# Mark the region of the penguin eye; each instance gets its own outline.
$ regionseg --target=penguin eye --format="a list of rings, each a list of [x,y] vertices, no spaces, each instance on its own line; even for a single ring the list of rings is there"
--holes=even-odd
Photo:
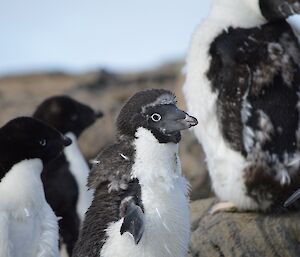
[[[151,119],[155,122],[157,122],[161,120],[161,115],[157,113],[155,113],[151,115]]]
[[[46,146],[47,142],[46,139],[41,139],[40,138],[39,143],[41,146]]]
[[[73,121],[77,120],[78,116],[75,114],[74,113],[71,117],[72,122]]]

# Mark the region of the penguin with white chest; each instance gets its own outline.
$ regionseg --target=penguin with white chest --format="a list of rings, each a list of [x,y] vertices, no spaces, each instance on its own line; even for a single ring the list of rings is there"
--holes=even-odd
[[[54,127],[67,136],[71,138],[73,142],[71,146],[65,149],[62,155],[44,169],[42,173],[42,179],[47,200],[57,216],[62,218],[59,220],[60,234],[66,246],[68,254],[70,257],[76,241],[77,241],[81,222],[83,222],[85,213],[92,202],[93,190],[88,190],[86,185],[88,176],[90,170],[78,146],[77,140],[83,131],[94,123],[97,119],[102,117],[103,113],[99,111],[97,112],[88,106],[81,103],[67,96],[55,96],[47,99],[40,104],[32,116]]]
[[[51,208],[46,201],[42,182],[40,177],[44,165],[46,165],[58,156],[63,151],[64,147],[71,144],[71,139],[64,137],[61,133],[37,120],[27,117],[20,117],[9,122],[0,129],[0,257],[59,257],[58,242],[59,238],[57,218]]]
[[[213,0],[212,8],[208,17],[197,29],[192,39],[190,50],[187,59],[187,78],[183,89],[189,111],[194,113],[200,124],[194,131],[202,145],[206,154],[208,168],[212,183],[213,190],[220,199],[228,204],[218,206],[214,211],[229,207],[236,207],[240,210],[270,210],[282,205],[284,201],[300,184],[300,71],[299,67],[300,59],[300,50],[299,43],[286,19],[290,15],[300,12],[300,2],[293,0]]]
[[[136,93],[123,107],[117,119],[117,139],[114,144],[103,149],[98,156],[89,177],[89,186],[95,190],[93,202],[87,213],[79,239],[74,249],[74,257],[159,257],[185,257],[187,253],[190,234],[189,214],[188,183],[181,173],[180,161],[178,155],[178,144],[181,138],[180,131],[196,125],[197,120],[177,108],[174,95],[165,90],[153,89]]]

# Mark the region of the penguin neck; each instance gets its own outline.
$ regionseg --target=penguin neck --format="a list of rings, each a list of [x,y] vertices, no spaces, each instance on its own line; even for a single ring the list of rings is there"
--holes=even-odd
[[[69,132],[64,135],[68,137],[72,140],[72,144],[64,149],[64,154],[69,164],[69,168],[77,183],[79,192],[77,204],[77,211],[80,216],[81,221],[85,220],[84,219],[85,213],[90,205],[92,201],[93,195],[93,190],[88,190],[88,187],[86,186],[90,169],[89,168],[87,163],[79,148],[76,135],[71,132]]]
[[[31,159],[29,160],[24,160],[12,166],[12,167],[6,174],[2,179],[0,183],[0,195],[4,197],[0,197],[0,210],[14,210],[21,209],[21,210],[25,216],[29,215],[29,209],[33,209],[33,206],[38,206],[35,208],[39,208],[45,198],[44,194],[43,185],[40,177],[43,167],[42,161],[39,159]],[[20,213],[16,213],[17,216]]]
[[[79,151],[80,155],[81,155],[81,153],[78,146],[78,140],[76,135],[72,132],[68,132],[64,134],[64,135],[72,140],[72,144],[69,146],[64,148],[64,150],[63,150],[66,155],[66,156],[71,155],[77,155]]]
[[[172,185],[174,179],[181,175],[181,168],[179,159],[178,154],[178,144],[172,143],[159,143],[153,134],[148,130],[144,128],[138,128],[133,143],[135,150],[135,160],[132,169],[132,177],[137,178],[142,186],[150,186],[154,183],[161,183],[167,188]]]
[[[213,19],[219,23],[223,28],[230,27],[250,28],[251,27],[259,26],[267,22],[261,13],[259,5],[259,0],[213,0],[211,11],[209,17],[211,19]]]
[[[82,180],[82,178],[79,179],[78,177],[84,177],[83,182],[84,184],[81,186],[85,186],[86,182],[86,179],[89,173],[89,168],[84,157],[83,156],[78,144],[77,138],[75,134],[71,132],[69,132],[64,135],[66,136],[72,140],[72,144],[69,146],[64,148],[64,153],[70,165],[71,172],[72,172],[76,179],[79,184],[81,184]]]

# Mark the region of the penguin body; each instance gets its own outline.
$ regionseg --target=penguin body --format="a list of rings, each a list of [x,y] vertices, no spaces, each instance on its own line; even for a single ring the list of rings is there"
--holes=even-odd
[[[74,245],[78,237],[80,225],[84,219],[85,213],[92,201],[93,195],[93,190],[88,190],[86,185],[89,172],[89,168],[78,146],[77,139],[84,130],[91,125],[99,118],[104,115],[100,112],[96,112],[87,106],[66,96],[55,96],[47,99],[38,106],[33,116],[54,127],[60,131],[65,135],[72,139],[72,145],[64,150],[63,154],[42,171],[42,178],[44,185],[47,200],[58,217],[62,217],[59,222],[61,239],[66,245],[66,249],[69,256],[71,256]]]
[[[174,144],[170,145],[164,144],[160,144],[148,130],[141,128],[135,133],[138,138],[133,145],[136,153],[135,162],[132,167],[132,176],[139,177],[139,184],[143,183],[140,189],[141,193],[141,200],[144,211],[144,218],[145,228],[142,239],[136,247],[131,237],[125,234],[121,235],[120,231],[123,223],[122,219],[108,227],[106,241],[101,252],[101,256],[109,257],[116,256],[181,256],[185,256],[186,249],[181,246],[188,246],[189,238],[189,208],[186,196],[188,192],[188,183],[181,175],[181,169],[178,157],[178,146]],[[158,174],[151,174],[156,170]]]
[[[103,149],[97,157],[97,162],[94,166],[89,177],[89,186],[95,189],[95,194],[92,205],[89,209],[78,241],[74,250],[74,257],[93,256],[109,257],[142,256],[146,257],[163,256],[183,257],[187,255],[190,229],[189,219],[188,184],[182,175],[178,153],[178,143],[180,139],[180,130],[188,128],[197,124],[197,120],[176,108],[174,96],[168,91],[162,90],[146,90],[138,93],[131,98],[122,109],[117,121],[118,135],[116,143]]]
[[[191,46],[187,59],[187,78],[183,89],[189,110],[195,114],[202,126],[198,126],[194,131],[197,137],[202,144],[207,157],[207,163],[214,191],[221,200],[232,202],[239,210],[268,210],[280,206],[290,193],[300,186],[299,138],[299,104],[300,74],[299,66],[300,56],[300,47],[291,27],[284,19],[291,14],[291,10],[298,11],[297,1],[273,1],[261,0],[223,1],[215,0],[209,17],[198,28],[193,37]],[[278,8],[286,5],[290,7],[277,12]]]
[[[57,218],[51,208],[46,201],[42,182],[40,176],[44,165],[46,165],[60,154],[65,146],[70,144],[71,140],[64,137],[57,131],[42,123],[34,119],[25,117],[20,117],[9,122],[0,129],[0,140],[1,144],[0,149],[1,156],[0,157],[0,256],[11,257],[59,257],[58,242],[58,227]]]

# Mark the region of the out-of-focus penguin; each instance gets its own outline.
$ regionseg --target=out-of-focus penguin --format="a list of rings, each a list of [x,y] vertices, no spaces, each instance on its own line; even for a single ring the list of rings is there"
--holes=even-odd
[[[95,122],[99,118],[103,116],[102,112],[96,112],[89,107],[67,96],[55,96],[47,99],[38,106],[33,116],[34,117],[54,127],[73,140],[72,146],[65,148],[62,155],[44,169],[42,173],[42,179],[47,200],[57,216],[61,218],[59,221],[60,233],[62,240],[66,245],[69,256],[71,256],[75,243],[78,238],[80,223],[83,221],[85,213],[92,202],[93,190],[88,190],[87,186],[87,179],[90,170],[78,146],[77,139],[84,130]]]
[[[58,156],[63,151],[64,147],[71,144],[71,140],[52,128],[35,119],[27,117],[20,117],[9,122],[0,129],[0,257],[59,257],[59,251],[58,244],[59,238],[57,218],[49,205],[46,201],[41,178],[41,174],[44,165],[46,165]]]
[[[153,89],[136,93],[123,107],[117,119],[117,139],[114,144],[103,149],[98,156],[89,177],[89,186],[95,190],[95,195],[92,204],[87,213],[79,239],[74,249],[74,257],[156,257],[161,256],[186,257],[190,235],[189,212],[188,183],[181,173],[180,161],[178,155],[178,144],[181,138],[181,131],[197,124],[197,120],[177,108],[174,95],[165,90]]]
[[[192,39],[190,50],[187,59],[187,75],[184,91],[189,111],[193,113],[201,125],[195,128],[195,133],[202,145],[206,154],[208,167],[213,189],[216,194],[224,203],[215,206],[213,212],[233,207],[243,210],[270,210],[282,205],[283,201],[300,185],[300,72],[299,68],[300,58],[300,50],[299,43],[290,25],[286,22],[285,18],[300,11],[300,2],[293,0],[213,0],[212,8],[208,17],[197,29]]]

